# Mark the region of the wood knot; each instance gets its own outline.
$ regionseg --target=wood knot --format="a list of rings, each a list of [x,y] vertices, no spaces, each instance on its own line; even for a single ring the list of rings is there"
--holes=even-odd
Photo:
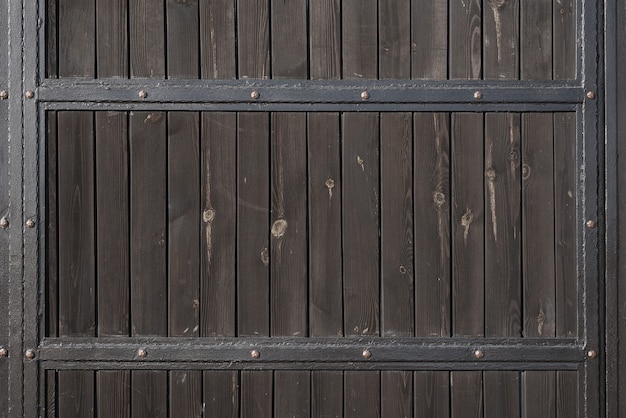
[[[519,151],[516,149],[511,149],[509,153],[509,160],[512,161],[518,161],[519,159]]]
[[[530,176],[531,172],[531,169],[529,165],[527,164],[523,164],[522,167],[522,178],[523,180],[527,180]]]
[[[155,113],[151,113],[145,118],[144,123],[148,123],[148,122],[152,123],[156,123],[157,122],[163,117],[162,113],[158,112],[153,112]]]
[[[205,209],[203,212],[203,219],[204,223],[212,223],[215,217],[215,210],[211,209]]]
[[[269,265],[270,257],[268,248],[263,248],[261,252],[260,251],[260,256],[261,260],[265,267],[268,267]]]
[[[404,275],[405,274],[407,273],[407,268],[405,266],[401,265],[399,268],[399,272]]]
[[[364,161],[361,157],[357,155],[356,160],[357,164],[360,165],[363,171],[365,170],[364,165]]]
[[[494,182],[496,178],[496,171],[493,169],[489,169],[486,171],[486,175],[487,179],[491,182]]]
[[[286,232],[288,224],[286,220],[284,219],[277,219],[272,226],[271,231],[272,235],[276,238],[279,238],[283,236]]]
[[[467,209],[466,213],[462,215],[461,222],[462,226],[468,229],[473,220],[473,214],[471,210],[469,209]]]
[[[445,203],[446,199],[444,193],[440,192],[435,192],[433,195],[433,200],[436,205],[440,207]]]
[[[326,187],[330,190],[334,188],[335,184],[334,180],[332,178],[328,178],[325,183]]]

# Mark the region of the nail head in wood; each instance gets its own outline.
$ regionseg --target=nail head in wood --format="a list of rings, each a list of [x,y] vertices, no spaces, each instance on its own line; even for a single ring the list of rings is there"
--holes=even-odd
[[[8,350],[6,348],[2,347],[1,349],[0,347],[0,357],[7,357],[8,355]]]
[[[482,359],[485,355],[483,350],[478,349],[474,351],[474,357],[477,359]]]
[[[9,95],[8,91],[7,90],[4,90],[0,91],[0,99],[4,100],[8,99]]]
[[[0,219],[0,228],[5,229],[9,226],[9,221],[4,217]]]
[[[588,220],[586,223],[587,228],[591,229],[595,228],[596,224],[594,220]]]
[[[473,95],[474,98],[479,100],[483,98],[483,93],[480,91],[475,91]]]
[[[591,359],[595,359],[597,356],[597,352],[594,350],[590,350],[589,352],[588,350],[587,356]]]
[[[260,97],[260,93],[256,90],[251,92],[251,98],[256,100],[257,99]]]
[[[34,359],[35,358],[35,354],[34,350],[30,349],[27,349],[25,353],[25,357],[30,360]]]
[[[372,355],[370,351],[370,350],[365,349],[367,350],[364,350],[362,354],[363,358],[368,359],[370,359]]]
[[[586,97],[591,100],[594,100],[596,97],[596,95],[594,91],[589,91],[586,93]]]
[[[30,90],[27,90],[25,93],[25,97],[28,99],[30,99],[34,98],[34,92]]]
[[[26,222],[26,226],[29,228],[34,228],[35,226],[35,224],[34,220],[30,219],[29,218]]]
[[[363,91],[361,94],[362,101],[363,100],[368,100],[370,97],[370,95],[368,91]]]
[[[260,358],[260,352],[257,350],[252,350],[251,352],[251,356],[253,359],[257,359]]]
[[[148,95],[146,91],[142,90],[140,92],[139,90],[138,96],[142,99],[148,98],[147,97]]]
[[[147,351],[144,349],[138,349],[137,351],[137,355],[139,358],[143,358],[147,357]]]

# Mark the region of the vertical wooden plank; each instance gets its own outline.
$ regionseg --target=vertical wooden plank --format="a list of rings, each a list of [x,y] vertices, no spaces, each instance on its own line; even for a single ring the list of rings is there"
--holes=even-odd
[[[166,0],[167,58],[167,78],[174,79],[181,79],[198,78],[200,65],[199,56],[199,17],[198,0]]]
[[[578,387],[578,371],[556,371],[556,418],[563,418],[570,417],[575,418],[579,416],[578,411],[578,396],[579,392]]]
[[[343,417],[343,408],[344,404],[343,399],[343,387],[344,381],[343,372],[339,371],[311,371],[311,417],[335,417],[339,418]]]
[[[450,417],[450,373],[441,371],[415,371],[414,376],[414,418],[424,417],[441,418],[446,418]]]
[[[409,371],[382,371],[381,376],[381,417],[413,417],[413,373]]]
[[[272,78],[299,79],[308,79],[308,45],[307,22],[307,2],[297,1],[271,0],[271,58]]]
[[[203,384],[204,394],[204,416],[209,417],[239,418],[239,390],[240,384],[238,371],[205,371]]]
[[[201,312],[200,323],[202,336],[236,336],[235,316],[236,312],[236,272],[235,268],[236,236],[236,173],[237,121],[235,113],[206,112],[202,114],[201,157],[201,180],[203,212],[200,242],[201,262]]]
[[[344,397],[345,401],[344,412],[344,418],[380,417],[380,372],[362,371],[346,371],[344,374]]]
[[[372,79],[377,79],[378,62],[376,58],[378,54],[378,43],[377,0],[342,0],[342,74],[344,79],[357,79],[361,78]]]
[[[379,79],[409,79],[411,76],[411,2],[406,0],[388,0],[378,2],[378,13],[379,25],[378,34],[379,38],[378,43],[378,51]]]
[[[54,337],[58,336],[58,328],[59,324],[58,319],[58,273],[59,263],[58,254],[58,138],[57,115],[56,111],[46,112],[47,118],[47,137],[46,141],[47,149],[47,202],[46,206],[47,214],[46,218],[47,222],[46,273],[46,289],[47,293],[46,306],[46,336]]]
[[[165,78],[165,21],[163,0],[132,0],[129,4],[130,46],[130,77],[149,78]]]
[[[182,417],[199,418],[203,416],[202,372],[190,370],[177,370],[175,371],[170,371],[169,402],[169,417]]]
[[[131,371],[132,385],[132,418],[166,418],[168,415],[168,402],[167,371],[140,370]]]
[[[95,0],[84,1],[80,0],[59,0],[58,9],[58,31],[59,77],[94,77],[96,60],[95,53]]]
[[[271,271],[271,336],[307,336],[307,291],[308,287],[307,262],[307,209],[306,182],[307,178],[306,143],[306,113],[273,113],[271,118],[272,214],[270,263]]]
[[[129,206],[128,137],[127,114],[122,112],[96,112],[96,203],[97,225],[98,329],[98,336],[109,336],[114,335],[129,336],[129,238]]]
[[[341,31],[341,0],[318,0],[309,3],[309,38],[310,48],[309,73],[311,79],[337,79],[341,78],[341,62],[342,58]]]
[[[114,77],[128,78],[128,63],[129,55],[127,29],[128,0],[96,0],[96,37],[97,41],[96,50],[97,78]]]
[[[484,418],[496,418],[500,417],[515,418],[520,416],[520,383],[519,372],[515,371],[484,371]]]
[[[503,79],[510,80],[519,78],[519,0],[488,0],[484,3],[483,18],[483,65],[484,79]]]
[[[46,72],[46,77],[51,78],[58,78],[58,60],[59,56],[58,45],[58,6],[58,0],[46,0],[46,61],[47,65]]]
[[[577,32],[576,27],[577,23],[576,2],[573,0],[559,0],[553,2],[553,53],[552,57],[553,61],[553,75],[555,80],[568,79],[575,79],[577,74]]]
[[[411,79],[446,79],[448,75],[448,0],[436,0],[425,2],[417,0],[411,0]]]
[[[53,418],[57,416],[57,374],[56,370],[46,370],[46,396],[45,400],[46,404],[46,418]]]
[[[521,191],[520,114],[489,113],[485,115],[485,181],[486,187],[485,206],[486,216],[485,239],[485,335],[491,337],[521,337]]]
[[[524,301],[524,337],[555,337],[555,245],[554,190],[553,123],[552,114],[529,114],[522,115],[522,146],[523,178],[522,205],[523,217],[522,226]]]
[[[275,371],[274,382],[275,387],[274,394],[274,416],[280,417],[307,418],[311,416],[311,375],[309,371],[279,371]]]
[[[342,189],[340,159],[340,121],[338,113],[316,113],[308,113],[309,216],[309,332],[312,337],[327,336],[343,336],[342,283],[341,216],[341,203]]]
[[[484,412],[483,395],[482,372],[478,371],[457,371],[451,373],[451,418],[482,418]]]
[[[448,49],[449,57],[449,79],[480,79],[482,75],[482,34],[481,30],[482,22],[482,0],[469,0],[465,1],[450,1],[449,6],[449,45]]]
[[[130,371],[126,370],[119,370],[113,371],[104,370],[96,372],[96,393],[97,415],[100,418],[130,418],[130,407],[131,403],[130,399],[131,395],[130,390]]]
[[[556,417],[555,371],[527,371],[522,374],[523,387],[522,394],[522,418],[541,417]],[[573,398],[570,402],[575,403]]]
[[[58,160],[65,162],[59,166],[58,189],[59,193],[58,204],[60,214],[59,219],[59,336],[95,336],[95,263],[94,176],[94,132],[92,112],[58,112],[59,139],[58,144]]]
[[[239,113],[238,118],[237,177],[238,202],[237,217],[237,279],[238,299],[237,303],[238,336],[269,336],[270,328],[269,303],[270,296],[269,281],[269,268],[270,262],[269,243],[270,201],[269,203],[270,187],[269,178],[270,168],[269,115],[265,113]]]
[[[273,416],[272,412],[273,402],[273,371],[241,371],[241,399],[240,403],[241,409],[241,418],[269,418]]]
[[[82,370],[66,370],[58,372],[58,400],[57,409],[59,417],[78,418],[94,417],[94,395],[95,391],[94,384],[94,372]]]
[[[484,211],[483,114],[457,113],[452,115],[452,197],[453,275],[453,336],[484,336]]]
[[[552,1],[548,0],[541,0],[537,1],[522,1],[520,10],[521,16],[520,52],[521,66],[521,79],[540,79],[547,80],[552,79],[552,63],[553,59],[552,42]]]
[[[236,79],[237,73],[235,30],[235,3],[231,0],[199,0],[200,46],[200,65],[201,79]]]
[[[248,78],[263,79],[269,78],[270,74],[270,45],[269,0],[242,0],[237,2],[237,45],[239,72],[239,78],[242,79]]]

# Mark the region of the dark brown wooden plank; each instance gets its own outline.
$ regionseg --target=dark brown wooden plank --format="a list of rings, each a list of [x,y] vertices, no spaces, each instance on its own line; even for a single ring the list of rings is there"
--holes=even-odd
[[[341,46],[341,0],[317,0],[319,1],[309,2],[309,34],[310,52],[309,71],[311,79],[337,79],[341,78]]]
[[[120,77],[127,78],[129,69],[128,61],[129,57],[127,24],[128,18],[128,0],[96,0],[96,40],[97,78],[114,77]]]
[[[449,44],[448,48],[449,58],[449,79],[479,79],[482,75],[482,45],[481,20],[482,16],[481,5],[481,0],[468,0],[466,1],[451,1],[449,4]]]
[[[450,118],[448,114],[440,113],[415,113],[414,118],[414,208],[415,230],[414,237],[415,255],[415,336],[449,336],[451,332],[451,306],[450,302],[451,280],[450,179]]]
[[[343,417],[343,379],[343,372],[339,371],[311,371],[311,417],[334,417],[339,418]]]
[[[236,336],[235,312],[236,308],[236,273],[235,269],[236,235],[236,167],[237,121],[235,113],[206,112],[202,114],[201,173],[201,181],[203,210],[200,242],[201,262],[201,312],[200,323],[202,336]]]
[[[527,371],[522,374],[523,389],[522,390],[522,418],[541,417],[556,417],[555,371]],[[570,399],[569,402],[574,402],[574,399]]]
[[[262,79],[269,78],[270,74],[270,45],[269,0],[248,0],[237,2],[237,51],[238,53],[239,79],[250,78]]]
[[[70,371],[60,371],[58,374],[58,398],[57,409],[59,417],[78,418],[94,417],[95,398],[94,375],[94,371],[72,370]]]
[[[130,387],[130,371],[124,370],[118,370],[114,371],[106,370],[96,372],[96,394],[97,416],[101,418],[130,418],[130,398],[131,394]]]
[[[167,78],[174,79],[181,79],[198,78],[200,65],[199,58],[199,15],[198,0],[166,0],[167,64]]]
[[[523,188],[522,195],[523,215],[522,226],[524,302],[524,337],[555,337],[556,302],[555,297],[555,251],[554,184],[553,119],[551,114],[523,114],[522,119],[522,164]]]
[[[241,418],[268,418],[272,417],[273,397],[273,371],[241,371],[241,385],[240,389],[241,393],[240,403],[241,413]]]
[[[311,416],[311,373],[308,371],[276,371],[274,378],[274,409],[273,414],[277,417],[284,417],[303,418]]]
[[[483,74],[485,79],[503,79],[510,80],[519,78],[519,0],[488,0],[483,3]]]
[[[235,3],[231,0],[200,0],[199,5],[201,72],[201,79],[231,79],[236,78],[237,72],[235,37]]]
[[[127,114],[123,112],[96,112],[96,200],[97,226],[97,270],[98,336],[120,335],[128,337],[130,330],[129,318],[130,314],[129,299],[129,198],[128,147],[128,133]]]
[[[166,235],[166,114],[159,112],[131,112],[130,117],[131,211],[131,289],[132,323],[131,332],[133,336],[150,335],[167,335],[167,307]]]
[[[273,113],[271,119],[272,134],[271,139],[272,214],[270,262],[271,272],[271,335],[284,336],[307,336],[308,289],[307,260],[307,145],[306,136],[306,113]]]
[[[450,417],[450,373],[443,371],[416,371],[414,374],[414,418],[428,417],[437,418],[446,418]]]
[[[379,335],[379,182],[379,114],[347,113],[343,115],[343,180],[344,186],[342,190],[343,204],[343,218],[342,222],[344,273],[344,329],[346,335]]]
[[[378,66],[377,62],[378,44],[377,0],[343,0],[342,5],[342,74],[344,79],[357,79],[361,78],[374,79],[378,77]]]
[[[167,375],[166,371],[141,370],[131,371],[132,387],[132,396],[131,401],[133,418],[166,418],[168,415],[168,402]]]
[[[185,336],[190,337],[199,335],[199,301],[200,273],[199,269],[200,237],[200,188],[199,113],[183,112],[170,112],[168,116],[168,261],[168,323],[170,336]]]
[[[508,113],[485,114],[485,210],[486,214],[485,241],[485,335],[492,337],[521,337],[521,190],[520,115]]]
[[[413,417],[413,373],[409,371],[381,371],[381,417]]]
[[[46,77],[51,78],[58,78],[58,60],[59,56],[58,45],[58,0],[47,0],[46,5]]]
[[[169,392],[169,417],[179,417],[201,418],[203,414],[202,371],[179,370],[169,372],[170,381]]]
[[[515,418],[520,416],[520,373],[516,371],[485,371],[483,376],[484,380],[484,418],[497,418],[502,417]]]
[[[483,391],[482,372],[478,371],[465,371],[463,372],[457,371],[451,373],[450,383],[451,393],[451,418],[479,418],[483,417],[484,410],[483,397]]]
[[[570,417],[574,418],[578,417],[578,395],[579,391],[578,372],[574,371],[556,371],[556,418],[563,418]]]
[[[453,266],[453,335],[458,336],[484,336],[484,178],[483,133],[483,114],[457,113],[452,115],[452,193],[452,230],[453,244],[452,248]]]
[[[411,4],[411,78],[416,79],[446,79],[448,71],[448,2],[444,0],[429,1],[425,2],[413,0]]]
[[[554,146],[555,216],[555,234],[556,245],[555,250],[556,272],[556,335],[563,337],[574,337],[578,335],[578,283],[577,265],[575,261],[577,257],[577,244],[576,201],[577,197],[576,118],[575,113],[554,113]]]
[[[378,32],[378,53],[379,79],[409,79],[411,75],[411,20],[410,1],[402,0],[389,0],[378,2],[378,23],[379,27]]]
[[[130,77],[151,78],[165,78],[165,19],[164,14],[165,8],[162,0],[133,0],[129,4],[130,48]]]
[[[80,0],[59,0],[58,9],[58,31],[59,77],[86,77],[93,78],[95,74],[96,57],[95,52],[95,0],[84,1]]]
[[[204,417],[239,418],[239,371],[205,371],[203,384],[204,396]]]
[[[309,332],[311,336],[343,336],[342,288],[341,209],[342,184],[341,178],[339,113],[309,113],[308,115],[309,215]]]
[[[307,10],[307,2],[297,1],[271,0],[271,60],[272,78],[301,79],[308,79]]]
[[[47,149],[47,187],[46,191],[47,195],[47,202],[46,206],[47,214],[47,224],[46,269],[46,290],[47,294],[46,305],[46,336],[57,337],[59,324],[58,317],[58,272],[59,265],[58,252],[58,149],[57,111],[47,112],[47,137],[46,141]]]
[[[270,224],[270,178],[270,158],[269,115],[265,113],[240,113],[238,117],[237,178],[238,189],[237,228],[237,251],[238,327],[238,336],[269,336],[270,328],[269,301],[270,296],[269,283],[270,252],[269,248]]]
[[[552,42],[552,2],[546,1],[522,1],[520,5],[521,22],[520,37],[520,55],[521,73],[520,75],[522,79],[552,79],[552,63],[553,59]]]
[[[46,417],[49,418],[53,418],[57,416],[57,372],[54,370],[46,370],[46,395],[45,399]]]
[[[372,371],[346,371],[344,374],[344,400],[345,398],[344,415],[345,418],[359,418],[366,417],[371,418],[380,417],[380,372]]]
[[[412,168],[413,154],[413,118],[411,113],[382,113],[380,117],[381,191],[381,293],[381,334],[388,337],[413,336],[415,327],[414,322],[414,301],[413,236],[414,232],[413,215],[413,172]]]
[[[576,27],[577,23],[576,8],[576,2],[572,0],[560,0],[553,2],[553,68],[553,77],[555,80],[568,79],[575,79],[577,72],[577,42]]]
[[[58,112],[59,137],[58,142],[58,160],[64,162],[58,167],[59,247],[59,336],[94,336],[96,325],[94,289],[96,285],[95,277],[94,162],[94,129],[92,112]]]

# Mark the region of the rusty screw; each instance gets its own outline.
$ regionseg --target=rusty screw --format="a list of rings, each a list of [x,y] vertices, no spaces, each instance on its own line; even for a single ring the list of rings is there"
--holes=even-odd
[[[9,226],[9,221],[4,217],[0,219],[0,228],[5,229]]]
[[[148,95],[146,91],[144,90],[140,90],[138,94],[139,98],[143,99],[147,98]]]
[[[368,100],[370,97],[370,95],[368,91],[363,91],[360,96],[361,96],[362,101],[363,100]]]
[[[474,98],[479,100],[483,98],[483,93],[480,91],[475,91],[473,95]]]
[[[260,358],[260,352],[257,350],[252,350],[251,352],[251,356],[253,359],[257,359]]]
[[[372,355],[370,351],[370,350],[365,349],[367,350],[364,350],[362,354],[363,358],[368,359],[370,359]]]
[[[587,228],[591,229],[595,228],[596,224],[597,223],[593,220],[588,220],[586,223]]]
[[[261,94],[257,91],[255,90],[253,91],[252,91],[250,95],[252,99],[256,100],[259,99],[260,95]]]
[[[30,349],[27,349],[25,353],[25,357],[30,360],[34,359],[35,358],[35,354],[34,350]]]
[[[35,226],[35,224],[34,220],[30,219],[29,218],[26,222],[26,226],[29,228],[34,228]]]
[[[144,349],[142,348],[137,350],[137,355],[139,358],[143,358],[147,357],[147,351]]]
[[[0,347],[0,357],[7,357],[8,355],[8,350],[6,348],[2,347],[1,349]]]
[[[586,93],[586,97],[591,100],[594,100],[596,97],[596,95],[594,91],[589,91]]]
[[[587,356],[591,359],[595,359],[597,356],[597,352],[594,350],[590,350],[589,352],[588,350]]]
[[[474,357],[477,359],[482,359],[485,355],[483,351],[483,350],[478,349],[474,351]]]
[[[4,100],[8,99],[9,95],[8,91],[7,90],[4,90],[0,91],[0,99]]]
[[[34,98],[34,92],[30,90],[27,90],[25,93],[25,97],[28,99],[30,99]]]

